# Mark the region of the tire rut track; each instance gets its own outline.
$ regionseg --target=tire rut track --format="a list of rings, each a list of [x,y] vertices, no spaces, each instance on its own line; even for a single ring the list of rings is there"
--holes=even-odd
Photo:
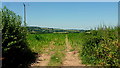
[[[31,64],[31,67],[42,66],[48,66],[49,60],[50,62],[51,54],[52,54],[54,53],[49,50],[52,48],[46,48],[45,51],[46,52],[42,54],[38,54],[38,58],[37,58],[36,62]],[[49,46],[53,46],[54,42],[52,41]]]
[[[80,62],[82,61],[78,58],[79,53],[77,52],[79,51],[71,51],[70,53],[70,51],[72,48],[68,40],[68,36],[66,34],[66,40],[65,38],[66,42],[66,46],[67,50],[66,48],[66,54],[65,59],[62,64],[64,65],[62,66],[86,66]]]

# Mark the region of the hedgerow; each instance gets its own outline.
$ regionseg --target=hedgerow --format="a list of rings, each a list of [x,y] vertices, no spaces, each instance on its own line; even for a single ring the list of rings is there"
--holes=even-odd
[[[96,29],[98,30],[93,30],[89,33],[91,33],[90,35],[86,35],[83,39],[82,50],[81,56],[82,56],[83,63],[88,64],[94,65],[109,66],[119,66],[120,62],[119,57],[119,51],[118,47],[119,49],[118,40],[118,31],[117,29],[119,28],[115,27],[114,28],[112,27],[105,27],[107,26]]]
[[[2,53],[3,63],[2,68],[17,68],[21,67],[23,68],[28,66],[28,64],[29,64],[33,61],[35,57],[30,49],[28,48],[29,44],[28,45],[26,37],[27,35],[27,31],[25,27],[25,26],[20,25],[22,24],[22,18],[18,15],[17,15],[12,11],[11,11],[5,7],[4,7],[1,12],[2,12],[2,16],[1,14],[2,18]]]

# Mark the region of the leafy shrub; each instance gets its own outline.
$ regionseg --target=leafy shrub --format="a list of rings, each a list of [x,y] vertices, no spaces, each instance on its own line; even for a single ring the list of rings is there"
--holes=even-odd
[[[2,31],[2,53],[3,51],[2,55],[3,53],[2,57],[5,59],[3,59],[3,63],[2,67],[5,68],[17,68],[21,67],[23,68],[28,66],[28,64],[30,64],[33,60],[35,57],[31,51],[28,47],[28,44],[26,38],[27,32],[26,28],[21,25],[22,21],[20,16],[15,14],[15,13],[11,11],[5,7],[2,10],[2,28],[3,26]]]
[[[82,57],[83,63],[95,65],[110,66],[119,66],[119,54],[118,47],[119,49],[118,42],[118,38],[117,27],[113,28],[107,27],[101,27],[103,28],[98,28],[98,30],[93,30],[91,31],[91,35],[87,35],[86,38],[85,36],[83,40],[84,44],[83,42],[83,47],[81,55]]]

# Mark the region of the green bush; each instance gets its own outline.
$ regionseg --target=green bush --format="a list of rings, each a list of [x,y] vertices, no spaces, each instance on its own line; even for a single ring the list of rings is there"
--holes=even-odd
[[[120,52],[120,49],[119,51],[120,45],[119,47],[120,43],[117,41],[120,40],[120,32],[118,27],[109,27],[104,26],[100,27],[97,27],[99,28],[95,30],[91,30],[87,32],[77,33],[70,33],[68,34],[68,38],[73,49],[79,51],[80,55],[79,53],[80,59],[82,59],[82,63],[88,65],[86,64],[96,66],[98,65],[103,66],[119,66],[120,68],[120,59],[119,61],[120,57],[119,59],[120,55],[119,56]]]
[[[85,38],[84,36],[83,43],[84,41],[83,46],[81,57],[82,56],[83,63],[95,65],[110,66],[119,66],[119,55],[118,51],[119,53],[118,48],[119,48],[118,43],[118,38],[117,27],[113,28],[109,27],[101,27],[103,28],[98,28],[98,30],[93,30],[91,31],[91,35],[87,35]]]
[[[15,14],[15,13],[11,11],[5,7],[4,7],[1,12],[2,12],[2,56],[4,59],[3,58],[3,63],[2,67],[5,68],[9,68],[7,67],[12,68],[10,67],[15,68],[23,67],[21,68],[27,67],[27,65],[31,63],[35,57],[31,51],[28,47],[28,44],[26,39],[27,33],[27,32],[26,28],[21,25],[22,24],[22,20],[20,16]]]

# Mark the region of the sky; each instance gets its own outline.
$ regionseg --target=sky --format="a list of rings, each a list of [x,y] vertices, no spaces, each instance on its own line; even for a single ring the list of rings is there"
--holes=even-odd
[[[0,0],[3,2],[118,2],[120,0]]]
[[[92,29],[99,26],[99,25],[103,24],[109,26],[114,26],[118,25],[118,3],[116,2],[26,2],[25,5],[26,3],[27,20],[28,27],[29,26],[35,26],[46,27],[53,28],[70,29]],[[18,15],[22,16],[22,17],[24,16],[23,9],[23,2],[2,2],[2,7],[5,6],[9,9],[13,11]]]

